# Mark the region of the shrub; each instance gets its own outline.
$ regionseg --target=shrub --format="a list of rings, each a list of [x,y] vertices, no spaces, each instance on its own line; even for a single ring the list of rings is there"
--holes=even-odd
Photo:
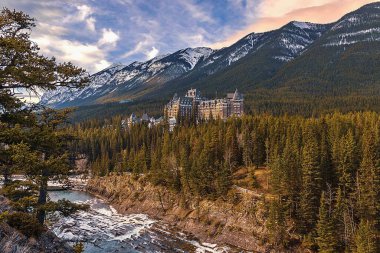
[[[40,224],[36,218],[29,214],[21,212],[14,212],[16,213],[8,214],[6,217],[6,223],[10,226],[18,230],[23,234],[28,237],[39,237],[44,230],[44,227]]]

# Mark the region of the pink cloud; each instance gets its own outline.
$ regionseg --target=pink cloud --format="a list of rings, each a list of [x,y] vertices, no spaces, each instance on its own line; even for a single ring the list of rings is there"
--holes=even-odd
[[[276,29],[294,20],[318,23],[330,23],[336,21],[344,15],[359,8],[364,5],[373,2],[373,0],[308,0],[306,5],[304,0],[290,0],[284,1],[264,0],[258,7],[258,12],[259,18],[252,24],[237,32],[223,41],[210,45],[213,48],[219,48],[231,45],[238,40],[248,34],[254,32],[262,32]],[[302,4],[303,8],[299,8]]]

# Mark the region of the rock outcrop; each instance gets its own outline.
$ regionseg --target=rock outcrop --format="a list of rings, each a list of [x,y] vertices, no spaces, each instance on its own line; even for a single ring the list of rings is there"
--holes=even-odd
[[[266,238],[267,232],[265,226],[265,216],[264,200],[248,191],[231,190],[229,194],[224,199],[212,200],[201,199],[176,193],[160,186],[153,186],[143,176],[136,180],[130,175],[125,175],[119,176],[113,175],[111,176],[91,179],[88,183],[87,188],[88,192],[95,194],[106,199],[120,212],[125,214],[138,213],[144,213],[154,218],[161,219],[173,225],[186,232],[188,232],[205,241],[212,243],[227,244],[251,251],[258,252],[269,252],[273,249],[267,242]]]

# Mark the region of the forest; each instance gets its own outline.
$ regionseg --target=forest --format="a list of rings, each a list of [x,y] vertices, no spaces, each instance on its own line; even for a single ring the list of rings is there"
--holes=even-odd
[[[224,198],[233,185],[232,176],[239,168],[246,167],[256,168],[265,167],[270,173],[270,191],[268,195],[272,196],[269,206],[268,228],[271,232],[272,243],[286,247],[288,240],[285,232],[290,226],[303,236],[303,245],[320,252],[377,252],[378,248],[380,213],[380,141],[379,137],[380,114],[372,112],[342,114],[333,113],[318,117],[257,115],[231,119],[226,121],[216,120],[197,125],[184,123],[170,133],[166,124],[151,128],[143,124],[123,128],[122,117],[115,117],[109,120],[91,120],[68,128],[69,132],[79,137],[81,141],[72,146],[74,152],[87,154],[93,175],[104,176],[112,172],[117,173],[128,172],[136,176],[146,174],[153,184],[166,186],[179,193],[211,199]]]
[[[4,181],[0,194],[8,199],[9,210],[0,213],[0,223],[14,227],[29,237],[37,237],[47,230],[46,222],[52,213],[68,215],[88,207],[64,200],[53,202],[49,200],[47,189],[49,181],[65,181],[69,175],[75,172],[75,160],[86,155],[92,176],[106,176],[112,173],[128,173],[137,178],[144,174],[152,184],[164,186],[179,194],[212,200],[226,197],[235,185],[234,174],[241,169],[266,170],[269,176],[268,189],[264,196],[268,206],[267,228],[270,233],[270,243],[287,249],[292,242],[288,232],[297,233],[302,239],[302,246],[313,251],[371,253],[379,252],[380,220],[380,114],[374,111],[363,111],[369,106],[378,104],[378,99],[360,100],[367,97],[325,98],[348,111],[353,107],[361,112],[331,112],[336,106],[326,107],[324,101],[315,96],[313,105],[301,98],[289,100],[279,95],[283,99],[260,106],[249,104],[246,116],[225,121],[217,120],[195,124],[185,120],[171,132],[166,124],[150,128],[145,123],[126,127],[124,116],[116,116],[109,119],[89,119],[76,124],[69,124],[68,116],[72,110],[55,110],[27,104],[17,97],[16,89],[23,89],[28,92],[49,91],[61,86],[71,88],[80,88],[88,84],[88,72],[69,63],[58,63],[54,58],[41,55],[38,46],[30,40],[30,31],[35,27],[35,20],[23,12],[14,11],[4,8],[0,16],[0,120],[0,172]],[[250,188],[259,190],[262,186],[253,173]],[[13,174],[23,174],[27,181],[12,180]],[[114,109],[120,113],[125,105],[115,105]],[[135,103],[135,107],[145,110],[142,104]],[[157,103],[153,102],[148,105],[157,109]]]

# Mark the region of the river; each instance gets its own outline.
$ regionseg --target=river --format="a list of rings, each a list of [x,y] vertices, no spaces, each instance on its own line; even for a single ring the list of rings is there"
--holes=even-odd
[[[147,215],[142,214],[122,215],[104,201],[86,192],[68,190],[64,191],[49,192],[50,199],[54,201],[64,198],[76,203],[85,203],[90,205],[89,211],[81,211],[70,217],[62,217],[51,223],[51,228],[56,235],[72,244],[76,242],[83,242],[85,246],[84,253],[100,253],[117,252],[124,253],[147,252],[195,252],[199,253],[204,252],[241,252],[230,247],[200,242],[195,238],[180,232],[174,228],[160,221],[149,218]]]

